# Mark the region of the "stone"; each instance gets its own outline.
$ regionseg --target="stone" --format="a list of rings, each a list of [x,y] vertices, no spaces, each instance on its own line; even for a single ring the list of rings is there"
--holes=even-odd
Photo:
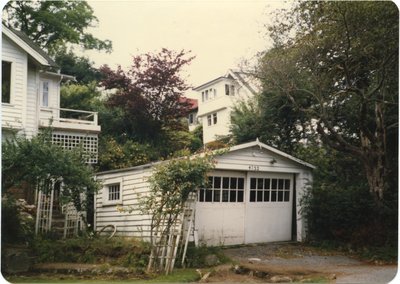
[[[32,259],[28,254],[27,252],[22,250],[6,249],[6,251],[5,252],[3,248],[3,252],[4,258],[2,262],[2,270],[3,272],[12,274],[16,273],[27,272],[30,268],[32,265]]]
[[[272,277],[271,276],[270,281],[273,283],[289,283],[293,281],[292,278],[291,278],[287,276],[276,275]]]
[[[262,260],[259,258],[250,258],[248,259],[249,263],[259,262]]]

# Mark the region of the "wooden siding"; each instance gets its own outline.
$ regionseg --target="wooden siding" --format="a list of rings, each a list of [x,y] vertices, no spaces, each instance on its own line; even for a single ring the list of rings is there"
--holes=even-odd
[[[149,190],[148,177],[151,176],[152,171],[151,167],[146,169],[134,170],[121,173],[101,174],[97,176],[97,179],[104,185],[95,197],[95,209],[96,230],[100,230],[103,227],[109,224],[117,225],[117,235],[122,236],[133,236],[146,238],[150,232],[150,216],[142,214],[139,210],[139,198],[147,194]],[[132,208],[132,212],[121,212],[117,210],[117,205],[112,205],[104,204],[104,191],[109,183],[116,178],[121,178],[121,187],[122,201],[119,206],[127,209]]]
[[[12,63],[11,72],[11,100],[10,104],[2,103],[2,127],[9,128],[22,129],[25,119],[24,114],[25,112],[26,100],[25,96],[27,87],[27,70],[28,58],[27,54],[14,44],[4,35],[2,37],[2,60],[7,61]]]
[[[27,92],[26,101],[27,99],[26,116],[26,121],[25,130],[27,137],[30,137],[37,134],[38,130],[38,105],[37,96],[38,98],[37,89],[37,69],[33,66],[29,65],[28,69]]]
[[[265,149],[261,149],[257,146],[255,146],[250,148],[229,152],[221,156],[217,156],[216,159],[217,160],[216,169],[229,170],[233,170],[269,172],[294,173],[299,173],[302,171],[302,167],[299,164],[277,154],[271,152]]]

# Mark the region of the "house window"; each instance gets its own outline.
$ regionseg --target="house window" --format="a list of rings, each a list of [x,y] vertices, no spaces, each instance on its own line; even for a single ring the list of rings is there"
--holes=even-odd
[[[288,202],[290,198],[290,179],[262,178],[250,178],[250,202]]]
[[[190,115],[189,113],[188,121],[189,119],[189,124],[194,124],[195,122],[195,114],[191,113]]]
[[[208,126],[214,125],[217,124],[217,113],[215,113],[207,115],[207,122]]]
[[[11,101],[11,62],[3,61],[2,62],[2,103],[10,103]]]
[[[41,100],[42,106],[46,107],[49,106],[49,82],[47,81],[42,81],[41,86]]]
[[[202,102],[206,101],[205,100],[205,96],[203,91],[202,93]]]
[[[120,199],[120,185],[119,183],[117,184],[108,185],[108,201],[119,201]]]
[[[244,201],[244,178],[242,177],[209,176],[208,187],[205,189],[199,189],[199,202],[225,202],[236,203]]]
[[[217,124],[217,113],[213,113],[212,118],[213,116],[213,123],[214,125]]]
[[[104,180],[104,185],[102,189],[102,206],[108,206],[122,204],[123,186],[123,179],[121,178],[111,178],[113,179],[108,179]]]
[[[225,95],[230,96],[228,95],[234,96],[235,94],[235,86],[233,85],[225,84]]]

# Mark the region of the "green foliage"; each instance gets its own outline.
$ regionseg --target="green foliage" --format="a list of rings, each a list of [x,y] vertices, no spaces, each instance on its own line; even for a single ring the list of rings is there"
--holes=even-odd
[[[99,157],[98,170],[106,170],[131,167],[144,164],[156,159],[157,155],[153,149],[150,145],[140,144],[136,142],[129,140],[124,143],[119,143],[112,137],[107,137],[103,136],[100,141],[99,146]]]
[[[72,84],[62,85],[60,93],[60,100],[61,98],[60,106],[63,108],[68,108],[72,109],[81,110],[93,111],[97,102],[98,102],[100,95],[99,91],[96,90],[96,82],[91,82],[86,85]]]
[[[206,257],[210,255],[215,255],[218,260],[219,264],[225,264],[230,262],[231,261],[223,252],[222,248],[220,247],[215,247],[199,246],[197,247],[193,245],[189,245],[188,248],[186,257],[185,261],[186,263],[186,267],[196,268],[200,268],[211,267],[207,264]],[[179,259],[176,263],[180,263]]]
[[[392,196],[387,196],[385,203],[385,211],[377,210],[373,198],[367,190],[368,186],[366,179],[362,171],[358,170],[361,166],[360,162],[352,157],[328,148],[318,147],[305,147],[297,151],[297,157],[308,157],[308,161],[317,166],[313,176],[313,184],[308,193],[302,200],[302,209],[307,221],[308,235],[310,239],[319,241],[326,240],[352,244],[357,247],[392,244],[397,242],[397,225],[396,211],[397,205],[392,203]]]
[[[59,50],[55,57],[55,61],[61,68],[60,73],[74,76],[79,84],[89,84],[95,81],[99,81],[101,77],[100,73],[97,69],[93,67],[93,63],[86,57],[81,57],[74,55],[72,51],[67,52],[66,50]]]
[[[97,182],[93,180],[93,171],[85,162],[86,157],[84,151],[79,148],[73,150],[65,151],[59,146],[51,143],[51,131],[45,131],[30,139],[20,136],[15,137],[12,141],[3,142],[2,147],[2,188],[5,191],[14,186],[18,187],[23,183],[28,184],[33,189],[39,186],[44,193],[48,193],[52,189],[51,185],[53,181],[63,181],[62,200],[66,202],[73,202],[78,211],[82,210],[85,205],[80,202],[80,193],[92,193],[96,192],[99,186]]]
[[[100,40],[96,38],[85,30],[96,24],[97,20],[93,13],[93,10],[86,1],[9,1],[5,6],[3,10],[3,21],[8,25],[22,31],[27,35],[42,48],[52,55],[56,54],[59,50],[63,50],[69,45],[77,45],[87,49],[93,49],[111,51],[112,45],[109,40]]]
[[[20,212],[18,205],[15,199],[11,196],[3,196],[1,206],[1,240],[3,245],[9,243],[13,244],[18,243],[24,243],[28,242],[32,239],[34,231],[34,219],[29,215],[24,212]]]
[[[113,238],[109,239],[100,237],[92,239],[80,238],[61,240],[52,240],[41,238],[34,239],[32,246],[33,251],[37,258],[38,262],[62,262],[85,263],[108,263],[112,265],[121,265],[129,267],[143,268],[148,260],[149,251],[149,247],[147,243],[134,239]]]
[[[274,47],[265,53],[260,61],[258,77],[262,80],[264,93],[271,97],[280,97],[280,102],[276,105],[280,111],[289,106],[288,121],[283,124],[297,126],[306,131],[307,141],[312,130],[316,131],[320,140],[326,145],[338,151],[352,156],[361,162],[361,167],[368,182],[369,191],[373,194],[377,206],[383,208],[382,199],[389,187],[388,174],[394,175],[387,162],[387,157],[397,157],[397,146],[388,147],[388,136],[398,134],[398,41],[399,17],[397,7],[392,2],[328,1],[301,1],[294,4],[293,8],[277,14],[273,25],[269,27],[270,35],[274,41]],[[292,137],[290,132],[281,135]]]

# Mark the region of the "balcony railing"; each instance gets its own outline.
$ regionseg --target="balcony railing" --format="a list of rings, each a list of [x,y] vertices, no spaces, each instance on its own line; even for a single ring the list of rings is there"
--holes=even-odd
[[[42,107],[40,110],[40,126],[45,127],[51,126],[57,128],[72,130],[82,130],[99,132],[101,128],[98,124],[98,113],[90,111],[68,109],[64,108]]]

